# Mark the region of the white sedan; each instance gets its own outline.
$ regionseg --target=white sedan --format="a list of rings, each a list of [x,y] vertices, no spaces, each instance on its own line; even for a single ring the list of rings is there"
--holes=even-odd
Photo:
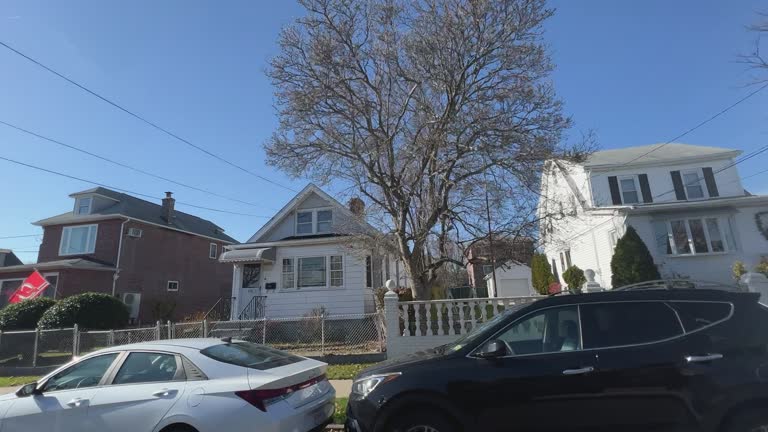
[[[257,431],[304,432],[322,429],[333,415],[335,392],[325,377],[326,364],[263,346],[241,341],[210,339],[182,339],[151,342],[113,347],[89,354],[62,367],[33,384],[26,385],[13,394],[0,397],[0,431],[7,432],[54,431],[65,432],[250,432]]]

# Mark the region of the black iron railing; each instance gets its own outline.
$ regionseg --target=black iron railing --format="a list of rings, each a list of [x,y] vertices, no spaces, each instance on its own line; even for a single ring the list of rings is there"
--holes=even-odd
[[[266,300],[267,296],[254,296],[248,304],[243,308],[238,316],[237,320],[251,320],[263,318],[265,315]]]

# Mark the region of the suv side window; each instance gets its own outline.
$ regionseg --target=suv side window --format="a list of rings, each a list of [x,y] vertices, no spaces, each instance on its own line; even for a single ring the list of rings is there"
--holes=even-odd
[[[163,353],[145,352],[131,352],[121,366],[112,383],[113,384],[132,384],[156,382],[173,381],[177,374],[178,367],[175,355]]]
[[[581,341],[578,320],[578,311],[577,306],[567,306],[546,309],[535,312],[510,326],[495,338],[507,343],[513,355],[536,354],[566,351],[572,351],[581,349]]]
[[[44,385],[43,392],[48,392],[91,387],[97,386],[114,361],[117,357],[119,353],[111,353],[86,359],[51,377]]]
[[[641,302],[624,302],[585,304],[581,304],[581,314],[584,348],[598,348],[641,344],[659,341],[683,334],[683,330],[677,317],[671,307],[662,302]]]
[[[726,319],[730,316],[733,306],[729,303],[705,302],[671,302],[670,304],[677,312],[682,322],[686,332],[691,332]]]

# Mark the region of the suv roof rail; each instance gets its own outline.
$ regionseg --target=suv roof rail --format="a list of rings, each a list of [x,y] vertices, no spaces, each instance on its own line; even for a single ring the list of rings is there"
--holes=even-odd
[[[638,290],[661,289],[671,290],[672,289],[711,289],[729,291],[743,291],[743,289],[737,285],[731,285],[718,282],[693,280],[687,279],[659,279],[632,284],[613,289],[613,291],[627,291]]]

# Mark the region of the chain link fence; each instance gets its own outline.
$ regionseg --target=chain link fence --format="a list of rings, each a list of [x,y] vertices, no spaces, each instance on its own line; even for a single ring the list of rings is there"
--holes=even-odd
[[[159,340],[210,337],[218,338],[229,337],[271,346],[275,348],[303,355],[348,354],[364,354],[384,352],[386,347],[382,314],[376,313],[351,315],[327,315],[314,317],[282,318],[235,321],[160,323],[153,327],[113,330],[96,330],[80,331],[77,327],[66,329],[0,332],[0,367],[46,367],[63,365],[75,357],[108,347]]]

